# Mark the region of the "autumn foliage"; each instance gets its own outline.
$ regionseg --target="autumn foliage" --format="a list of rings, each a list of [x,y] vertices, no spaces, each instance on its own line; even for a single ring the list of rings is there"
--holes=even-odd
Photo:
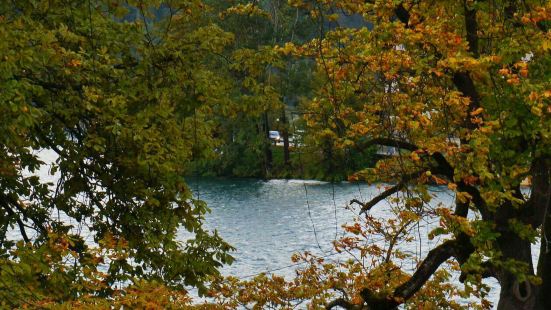
[[[0,5],[0,267],[0,302],[3,307],[96,308],[333,308],[338,306],[348,309],[431,309],[492,308],[486,278],[494,278],[501,288],[497,309],[551,309],[551,104],[551,5],[550,1],[480,0],[404,1],[390,0],[325,0],[277,2],[277,6],[309,18],[315,26],[314,34],[302,42],[277,40],[258,46],[231,22],[267,20],[275,24],[280,16],[265,8],[270,1],[232,1],[227,7],[200,0],[148,1],[27,1],[4,1]],[[396,151],[390,156],[382,156],[374,167],[365,167],[348,176],[350,181],[377,184],[380,194],[369,201],[352,201],[348,207],[358,210],[357,220],[344,226],[345,236],[333,244],[339,260],[302,253],[293,258],[298,267],[294,279],[264,274],[250,279],[220,276],[217,268],[232,261],[230,245],[201,225],[209,208],[194,198],[183,178],[195,164],[215,159],[227,145],[220,135],[237,120],[247,120],[247,128],[268,128],[268,111],[285,109],[284,78],[292,60],[313,64],[311,89],[297,102],[309,145],[332,166],[343,161],[341,155],[385,146]],[[43,165],[38,150],[50,150],[56,155],[48,170],[59,179],[55,185],[35,176]],[[417,254],[403,250],[406,245],[428,239],[433,247]],[[446,190],[454,197],[451,205],[434,200],[433,190]],[[358,16],[362,24],[346,27],[340,24],[345,16]],[[197,287],[206,300],[193,300],[185,289]],[[251,153],[270,150],[264,138]],[[431,231],[421,237],[418,225],[429,225]],[[540,247],[537,266],[533,263],[533,246]],[[178,241],[178,230],[186,230],[186,242]],[[6,236],[17,230],[17,240]],[[378,208],[385,217],[372,214]]]

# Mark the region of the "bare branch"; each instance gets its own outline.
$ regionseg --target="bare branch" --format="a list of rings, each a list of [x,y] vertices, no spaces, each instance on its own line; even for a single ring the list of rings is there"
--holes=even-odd
[[[397,184],[384,191],[380,194],[369,201],[365,203],[363,203],[356,199],[351,199],[350,204],[356,203],[361,206],[360,214],[364,213],[368,211],[377,204],[381,201],[387,198],[405,188],[408,182],[420,176],[424,172],[422,171],[403,176]]]
[[[370,210],[374,206],[383,200],[403,189],[406,183],[402,181],[397,184],[386,190],[374,198],[369,201],[365,203],[360,202],[355,199],[352,200],[351,203],[354,202],[359,203],[362,207],[360,211],[360,214],[364,213]]]
[[[471,197],[471,201],[480,213],[482,216],[483,220],[491,220],[493,216],[491,211],[488,208],[479,190],[476,186],[466,184],[466,183],[462,181],[458,183],[458,188],[457,188],[459,192],[464,192],[468,193]],[[465,217],[467,216],[468,208],[470,202],[456,202],[456,209],[455,214],[459,216]]]
[[[31,242],[30,241],[30,238],[28,236],[26,232],[25,227],[23,223],[19,217],[16,217],[16,220],[18,224],[20,232],[22,236],[24,241],[27,243]]]
[[[364,213],[370,210],[370,209],[381,201],[396,193],[401,190],[405,187],[405,182],[401,181],[396,185],[386,190],[368,202],[367,203],[363,203],[360,212],[360,214]]]
[[[469,185],[462,181],[458,183],[458,191],[467,192],[472,197],[472,201],[482,215],[483,219],[487,220],[491,218],[491,214],[486,205],[479,191],[475,186]],[[434,173],[441,174],[450,180],[454,180],[454,168],[442,154],[438,152],[434,152],[429,156],[436,163],[436,167],[432,168]],[[410,151],[415,151],[420,149],[418,146],[412,143],[389,138],[375,138],[361,144],[364,148],[373,145],[381,145],[398,147]],[[371,201],[362,205],[362,211],[365,207],[366,211],[373,207],[375,204],[400,190],[399,185],[403,186],[405,185],[399,183],[394,187],[382,193],[381,195],[385,194],[385,197],[376,197],[373,205],[371,205]],[[469,202],[461,204],[458,204],[456,208],[456,214],[464,217],[467,215]]]
[[[385,259],[385,263],[389,263],[394,247],[396,244],[398,240],[398,239],[403,232],[412,221],[411,220],[404,223],[401,227],[396,233],[391,240],[388,248],[387,251]]]

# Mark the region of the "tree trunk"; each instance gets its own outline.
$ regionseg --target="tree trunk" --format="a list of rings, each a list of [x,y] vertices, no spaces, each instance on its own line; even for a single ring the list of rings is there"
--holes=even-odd
[[[284,156],[284,165],[289,167],[290,163],[290,156],[289,143],[289,139],[288,124],[286,116],[285,108],[282,109],[281,121],[283,124],[282,134],[283,138]]]
[[[548,215],[550,200],[550,184],[548,167],[545,161],[537,161],[533,167],[533,173],[532,195],[529,201],[523,206],[519,208],[509,204],[501,206],[496,214],[496,226],[502,235],[498,238],[498,245],[503,255],[503,261],[512,260],[525,263],[529,268],[523,272],[528,275],[535,275],[532,259],[531,242],[521,237],[509,228],[511,219],[518,219],[526,223],[530,223],[536,227],[542,225],[541,246],[537,274],[542,280],[541,285],[535,285],[527,281],[519,281],[515,275],[508,271],[503,269],[498,273],[497,277],[501,287],[500,299],[498,305],[498,310],[551,309],[551,255],[548,241],[551,236],[551,220]],[[519,187],[517,196],[521,197]]]
[[[501,287],[500,297],[497,310],[529,310],[534,309],[536,298],[536,293],[537,287],[528,281],[519,282],[515,275],[508,271],[502,270],[498,275],[498,280]],[[515,261],[527,263],[528,267],[527,274],[533,274],[533,267],[531,251],[531,245],[529,241],[521,238],[514,232],[506,230],[502,234],[498,241],[503,254],[503,260],[514,259]]]
[[[268,178],[269,177],[272,166],[273,159],[271,147],[271,141],[269,136],[269,132],[268,113],[266,110],[263,114],[263,118],[264,136],[265,140],[264,145],[264,162],[265,166],[264,173],[264,178]]]
[[[542,232],[540,254],[538,264],[538,275],[542,280],[542,285],[538,289],[535,309],[540,310],[551,309],[551,215],[546,212]],[[550,209],[548,205],[547,212]]]

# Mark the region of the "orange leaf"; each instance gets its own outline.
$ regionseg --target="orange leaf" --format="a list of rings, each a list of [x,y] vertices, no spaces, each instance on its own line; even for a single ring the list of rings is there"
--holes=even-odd
[[[470,116],[475,116],[481,114],[484,110],[484,109],[480,107],[470,113],[472,115]]]
[[[468,176],[463,178],[464,183],[466,183],[468,185],[475,185],[478,181],[478,177],[474,176]]]
[[[432,177],[435,182],[439,185],[444,185],[448,183],[447,181],[443,179],[433,175]]]

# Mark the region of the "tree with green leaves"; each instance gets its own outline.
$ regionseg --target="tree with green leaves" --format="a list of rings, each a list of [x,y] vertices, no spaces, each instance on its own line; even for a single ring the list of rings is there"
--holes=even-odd
[[[230,247],[216,233],[205,230],[202,225],[207,208],[204,203],[195,199],[183,179],[191,159],[207,156],[213,142],[211,125],[204,117],[227,104],[226,91],[231,83],[216,71],[216,56],[232,41],[233,36],[209,21],[205,14],[208,9],[201,1],[25,1],[1,1],[0,11],[0,303],[7,307],[34,306],[92,296],[112,296],[119,293],[114,285],[125,286],[138,279],[172,287],[196,286],[203,293],[207,277],[218,274],[217,268],[232,261]],[[37,174],[45,168],[56,179],[52,183]],[[39,156],[40,152],[55,153],[50,163]]]
[[[219,123],[219,130],[221,141],[218,161],[207,163],[205,170],[218,174],[240,176],[283,177],[299,170],[291,165],[289,135],[291,127],[288,120],[291,116],[289,110],[296,105],[300,97],[309,96],[312,61],[279,53],[272,48],[275,45],[282,45],[287,42],[301,43],[314,35],[313,24],[306,11],[291,6],[285,1],[246,1],[226,2],[214,1],[207,2],[217,9],[213,13],[223,29],[234,34],[235,38],[230,49],[226,51],[227,64],[226,68],[234,81],[234,91],[228,94],[234,102],[234,106],[222,115],[212,115],[214,121]],[[277,159],[278,148],[274,147],[267,133],[271,130],[279,130],[284,142],[282,164]]]

